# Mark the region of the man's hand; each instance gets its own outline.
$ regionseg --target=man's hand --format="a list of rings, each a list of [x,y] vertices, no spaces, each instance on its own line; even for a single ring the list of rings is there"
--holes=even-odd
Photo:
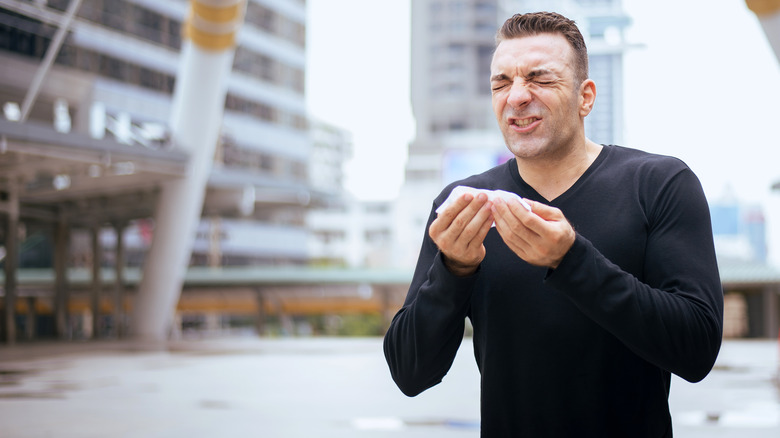
[[[475,272],[485,256],[486,251],[483,242],[493,222],[491,211],[492,204],[484,193],[480,193],[475,197],[470,194],[464,194],[453,204],[442,211],[429,227],[429,235],[442,253],[444,262],[447,267],[454,275],[463,276],[469,275]]]
[[[522,259],[533,265],[556,268],[575,241],[575,233],[572,227],[559,209],[528,200],[532,207],[531,213],[517,201],[506,201],[498,199],[494,201],[492,211],[497,230],[508,247]]]

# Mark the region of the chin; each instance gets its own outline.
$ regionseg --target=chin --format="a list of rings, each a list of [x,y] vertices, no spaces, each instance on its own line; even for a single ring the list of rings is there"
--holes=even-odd
[[[507,146],[510,152],[516,157],[522,159],[530,159],[535,158],[542,157],[546,155],[550,152],[547,147],[538,145],[532,145],[524,144],[520,145],[516,143],[514,144],[510,144]]]

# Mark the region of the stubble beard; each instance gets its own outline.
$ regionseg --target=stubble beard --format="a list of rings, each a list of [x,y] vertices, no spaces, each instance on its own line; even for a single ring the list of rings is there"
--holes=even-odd
[[[518,134],[513,131],[508,126],[503,133],[505,144],[510,152],[518,159],[526,161],[552,159],[561,153],[565,146],[554,142],[550,135],[546,135],[537,136],[536,133],[522,134]]]
[[[504,125],[502,131],[505,143],[509,151],[519,160],[532,161],[543,160],[541,161],[553,160],[564,157],[575,147],[576,137],[575,132],[564,129],[567,126],[555,126],[539,127],[532,132],[523,134],[515,132],[510,126]],[[548,128],[547,132],[539,131],[540,127],[541,129]],[[542,123],[548,122],[546,119]]]

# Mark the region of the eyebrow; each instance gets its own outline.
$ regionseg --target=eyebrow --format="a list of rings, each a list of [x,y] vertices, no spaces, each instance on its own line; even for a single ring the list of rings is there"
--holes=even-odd
[[[490,80],[492,82],[500,81],[509,80],[509,77],[505,74],[499,74],[492,76]]]
[[[538,68],[528,73],[527,77],[530,78],[541,76],[554,73],[550,70],[545,68]]]
[[[546,75],[547,74],[553,74],[552,70],[545,68],[538,68],[529,72],[526,76],[526,78],[532,78]],[[498,82],[508,80],[511,78],[507,75],[502,73],[492,76],[490,80],[492,82]]]

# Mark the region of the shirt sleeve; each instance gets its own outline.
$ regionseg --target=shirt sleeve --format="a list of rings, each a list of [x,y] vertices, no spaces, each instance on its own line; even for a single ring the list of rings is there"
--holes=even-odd
[[[709,209],[698,179],[687,169],[671,178],[651,207],[643,276],[641,281],[604,257],[585,237],[578,235],[573,246],[556,269],[549,272],[545,283],[567,295],[581,311],[619,339],[640,357],[691,382],[702,380],[714,366],[722,340],[723,296],[714,248]]]
[[[404,394],[414,396],[439,383],[450,369],[463,338],[466,318],[470,303],[471,292],[480,271],[468,277],[458,277],[449,272],[436,245],[428,235],[427,229],[411,285],[404,304],[394,317],[384,339],[384,352],[393,379]],[[433,212],[428,222],[428,227],[435,216]]]

